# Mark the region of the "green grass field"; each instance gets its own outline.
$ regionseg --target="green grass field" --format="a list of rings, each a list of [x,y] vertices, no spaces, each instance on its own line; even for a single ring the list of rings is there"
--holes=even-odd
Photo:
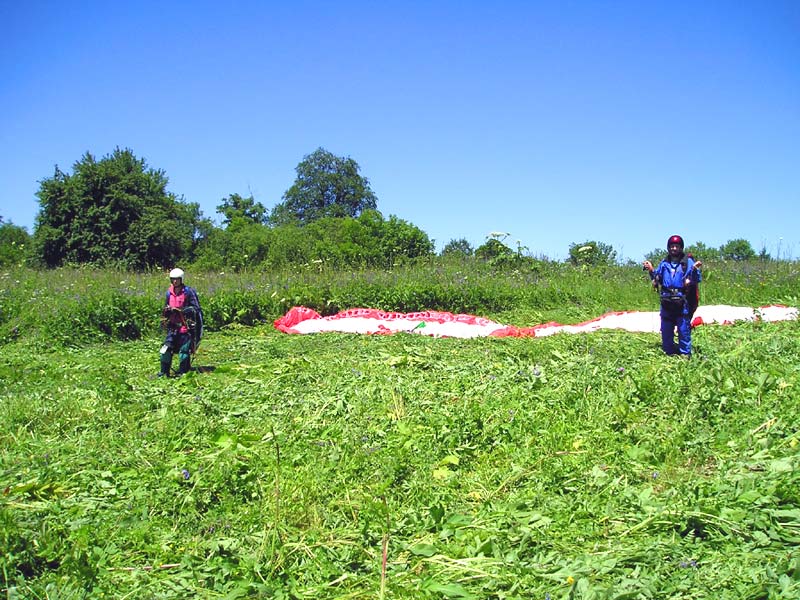
[[[0,364],[0,593],[7,598],[403,598],[582,599],[694,598],[767,599],[800,597],[800,325],[796,322],[699,327],[694,331],[695,354],[691,360],[663,356],[658,335],[604,332],[537,339],[437,339],[421,336],[283,335],[267,324],[240,325],[234,314],[261,314],[266,322],[285,306],[267,304],[280,280],[242,277],[233,284],[205,276],[193,281],[213,319],[191,373],[179,379],[157,379],[160,333],[131,318],[123,330],[140,332],[127,342],[109,325],[105,342],[80,332],[103,330],[102,314],[119,315],[119,298],[141,297],[141,319],[156,321],[163,279],[128,275],[20,272],[2,275]],[[656,310],[640,272],[615,271],[604,291],[574,272],[537,274],[542,290],[523,293],[513,280],[475,283],[474,303],[505,297],[509,308],[481,314],[509,324],[530,325],[547,320],[578,321],[621,307]],[[774,274],[740,271],[708,277],[706,300],[751,305],[793,300],[791,266]],[[453,293],[440,281],[433,292],[411,274],[382,292],[388,297]],[[345,284],[307,278],[303,284],[307,296],[330,300]],[[37,322],[41,308],[23,303],[36,293],[54,306]],[[48,339],[48,333],[72,317],[76,343],[65,332]],[[350,289],[355,303],[366,295],[368,283]]]

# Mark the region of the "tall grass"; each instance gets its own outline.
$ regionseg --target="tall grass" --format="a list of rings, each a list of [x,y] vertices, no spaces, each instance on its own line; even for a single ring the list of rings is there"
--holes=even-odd
[[[523,263],[519,269],[496,269],[481,261],[435,259],[386,271],[366,270],[344,273],[315,264],[279,272],[189,273],[186,283],[199,291],[208,330],[215,331],[231,325],[253,325],[271,322],[295,305],[304,305],[326,315],[353,307],[370,307],[399,312],[438,310],[501,318],[515,325],[531,325],[546,321],[578,322],[612,310],[657,310],[657,299],[641,270],[632,266],[580,267],[542,261]],[[51,271],[11,269],[0,274],[0,344],[13,340],[47,340],[48,344],[75,346],[106,340],[133,340],[158,334],[160,308],[168,281],[164,273],[137,273],[107,270],[65,268]],[[702,293],[703,303],[758,305],[771,303],[798,304],[798,263],[775,262],[706,265]]]

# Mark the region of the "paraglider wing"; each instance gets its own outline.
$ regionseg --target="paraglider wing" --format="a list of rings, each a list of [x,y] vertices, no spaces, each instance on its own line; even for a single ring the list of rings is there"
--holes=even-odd
[[[373,334],[391,334],[403,332],[439,337],[473,338],[478,337],[543,337],[559,333],[586,333],[604,329],[618,329],[632,332],[657,333],[661,330],[659,312],[631,311],[610,312],[591,320],[572,325],[551,322],[529,327],[519,327],[500,324],[484,318],[471,315],[432,311],[409,313],[397,313],[364,308],[351,309],[326,317],[307,307],[295,307],[274,322],[274,326],[283,333],[300,334],[331,332]],[[699,307],[692,320],[692,327],[707,324],[731,324],[738,321],[772,321],[795,320],[798,316],[798,309],[780,305],[772,305],[755,308],[720,305]]]

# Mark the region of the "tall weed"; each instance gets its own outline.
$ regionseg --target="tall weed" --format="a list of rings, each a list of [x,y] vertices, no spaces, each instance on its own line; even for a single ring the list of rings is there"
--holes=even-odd
[[[579,322],[616,310],[657,310],[658,301],[641,269],[629,266],[588,267],[531,260],[500,269],[490,263],[477,260],[431,259],[386,270],[338,271],[316,263],[280,272],[190,273],[185,282],[198,290],[205,316],[206,327],[210,332],[231,325],[253,325],[269,323],[297,304],[306,306],[326,315],[357,306],[404,312],[437,310],[507,319],[509,324],[532,325],[545,321]],[[158,334],[160,311],[168,281],[163,272],[133,273],[124,271],[65,268],[46,272],[14,267],[0,274],[0,344],[17,339],[45,341],[46,345],[77,346],[103,340],[133,340]],[[796,263],[756,263],[706,265],[701,291],[702,303],[759,305],[773,303],[797,304]]]

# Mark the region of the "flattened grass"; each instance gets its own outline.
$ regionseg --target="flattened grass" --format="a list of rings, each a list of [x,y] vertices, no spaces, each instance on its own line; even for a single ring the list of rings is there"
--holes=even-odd
[[[800,538],[798,323],[699,327],[695,332],[696,355],[690,362],[662,356],[656,335],[609,332],[538,339],[434,339],[422,336],[283,335],[270,328],[230,327],[208,334],[194,365],[200,369],[180,379],[156,379],[158,338],[32,353],[28,344],[6,344],[0,356],[0,568],[5,596],[50,597],[499,598],[790,598],[800,596],[800,564],[794,550]]]

